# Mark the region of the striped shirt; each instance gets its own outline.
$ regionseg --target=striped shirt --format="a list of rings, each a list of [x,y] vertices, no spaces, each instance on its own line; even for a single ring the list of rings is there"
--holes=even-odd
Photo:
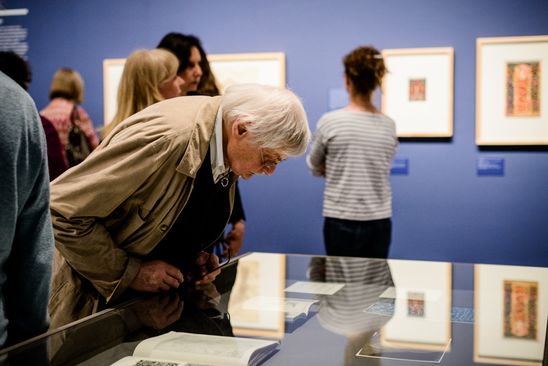
[[[361,333],[380,329],[391,317],[365,312],[369,307],[377,302],[382,293],[394,285],[389,265],[385,259],[373,259],[341,257],[314,257],[311,261],[310,266],[311,280],[329,283],[343,283],[344,287],[332,295],[327,296],[323,295],[318,296],[320,303],[318,313],[318,320],[323,327],[337,334],[345,335]],[[312,272],[322,273],[326,278],[314,278]]]
[[[323,216],[327,217],[359,221],[365,221],[389,218],[392,214],[389,174],[392,160],[397,146],[396,130],[394,121],[383,114],[355,111],[349,111],[341,109],[324,114],[318,123],[316,132],[313,139],[311,149],[306,161],[313,175],[325,176],[326,182],[324,193]]]

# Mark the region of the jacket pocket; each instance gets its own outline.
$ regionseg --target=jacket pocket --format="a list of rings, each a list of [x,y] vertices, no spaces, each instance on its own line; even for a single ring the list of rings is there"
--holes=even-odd
[[[142,212],[140,207],[135,207],[133,211],[124,217],[124,219],[114,228],[109,229],[110,232],[115,242],[120,244],[125,242],[129,238],[133,235],[142,227],[145,222],[144,218],[141,217]]]
[[[50,329],[54,329],[92,314],[96,311],[98,300],[98,294],[94,291],[85,291],[90,289],[84,288],[82,282],[69,266],[65,263],[59,273],[54,279],[52,286],[52,293],[49,300],[48,308],[50,316]]]

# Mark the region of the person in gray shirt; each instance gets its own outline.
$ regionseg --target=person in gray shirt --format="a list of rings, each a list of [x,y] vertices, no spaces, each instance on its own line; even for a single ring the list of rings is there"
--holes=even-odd
[[[8,346],[47,331],[49,323],[47,307],[50,289],[52,259],[54,242],[49,207],[49,178],[45,136],[36,107],[30,96],[10,78],[0,71],[0,157],[0,222],[0,347]]]
[[[326,177],[323,206],[325,247],[328,255],[384,258],[388,256],[391,234],[392,198],[389,177],[391,164],[397,145],[396,129],[394,121],[380,112],[372,103],[372,96],[375,89],[380,86],[386,70],[381,54],[374,47],[359,47],[344,57],[345,83],[349,96],[349,104],[344,108],[326,113],[319,120],[307,161],[309,167],[313,175]]]

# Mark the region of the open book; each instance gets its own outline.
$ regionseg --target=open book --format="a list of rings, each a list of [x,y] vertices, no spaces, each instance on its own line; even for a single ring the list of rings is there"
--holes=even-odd
[[[299,318],[307,318],[309,314],[310,309],[312,305],[318,302],[318,300],[297,299],[285,298],[285,319],[288,321],[293,321]]]
[[[232,365],[253,366],[258,365],[275,352],[280,342],[273,341],[243,338],[206,335],[178,332],[170,332],[165,334],[147,339],[139,343],[131,356],[126,357],[116,362],[111,366],[207,366],[219,365],[234,366]]]

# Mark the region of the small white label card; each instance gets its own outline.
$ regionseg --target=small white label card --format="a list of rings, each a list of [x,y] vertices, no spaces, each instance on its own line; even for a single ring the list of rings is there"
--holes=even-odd
[[[286,292],[306,293],[311,294],[328,295],[332,295],[344,287],[344,283],[333,283],[317,282],[297,281],[285,289]]]

